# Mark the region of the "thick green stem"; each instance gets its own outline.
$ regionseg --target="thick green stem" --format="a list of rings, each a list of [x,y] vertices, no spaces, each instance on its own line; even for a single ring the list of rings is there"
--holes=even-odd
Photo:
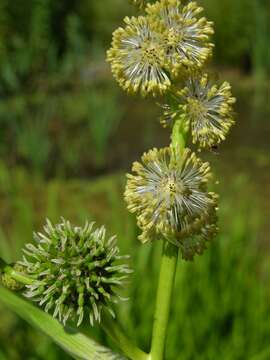
[[[164,240],[159,280],[155,312],[150,356],[151,360],[163,360],[164,358],[168,324],[173,290],[178,256],[178,247]],[[171,146],[178,151],[183,152],[185,148],[187,132],[188,130],[185,126],[183,119],[177,119],[172,130],[171,141]]]
[[[151,360],[163,360],[164,356],[167,332],[171,303],[172,295],[174,284],[178,255],[178,248],[174,245],[164,240],[162,257],[158,288],[157,295],[156,308],[154,318],[154,322],[152,338],[151,353]]]
[[[102,321],[102,326],[105,331],[112,339],[115,343],[122,351],[126,356],[132,360],[149,360],[149,355],[145,353],[134,345],[126,336],[123,331],[120,327],[119,325],[111,316],[104,314]]]
[[[171,139],[171,143],[173,147],[177,148],[181,151],[183,151],[185,147],[186,142],[187,130],[186,128],[185,130],[185,125],[183,119],[180,119],[176,121],[172,130]]]

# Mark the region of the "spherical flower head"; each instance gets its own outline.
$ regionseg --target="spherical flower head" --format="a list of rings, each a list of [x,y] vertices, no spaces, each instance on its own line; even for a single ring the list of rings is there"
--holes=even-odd
[[[162,41],[162,33],[160,27],[153,21],[146,17],[140,16],[137,18],[125,18],[126,27],[117,29],[113,35],[112,47],[107,54],[107,58],[111,65],[112,71],[114,76],[122,88],[127,91],[133,93],[139,92],[144,96],[148,94],[156,95],[164,93],[170,87],[171,83],[165,67],[165,53]]]
[[[183,111],[183,117],[190,122],[190,125],[193,139],[193,143],[198,143],[200,148],[209,148],[217,145],[223,140],[224,140],[229,130],[234,123],[232,106],[235,102],[235,98],[232,96],[230,83],[225,82],[219,86],[217,85],[213,85],[209,80],[208,75],[204,74],[202,77],[189,79],[184,89],[178,93],[182,100],[182,104],[179,109]]]
[[[201,234],[203,229],[207,224],[211,223],[216,216],[217,196],[211,192],[207,192],[207,184],[211,175],[208,163],[204,163],[193,153],[187,148],[183,153],[172,147],[168,147],[159,150],[155,148],[142,156],[142,163],[135,162],[133,166],[134,175],[127,174],[128,179],[125,193],[125,197],[130,211],[137,213],[138,226],[142,229],[142,233],[139,238],[143,242],[164,238],[183,249],[183,239],[188,238],[192,236]]]
[[[106,309],[114,316],[111,304],[121,298],[117,293],[117,289],[121,286],[130,271],[127,265],[120,263],[124,256],[120,256],[115,237],[106,238],[106,231],[104,227],[93,229],[94,223],[86,223],[84,227],[74,227],[67,221],[63,219],[61,223],[53,226],[49,220],[44,228],[44,233],[35,234],[36,245],[30,244],[25,245],[23,260],[19,262],[27,275],[34,279],[34,283],[28,286],[24,295],[39,303],[40,306],[44,306],[46,312],[52,312],[53,316],[65,324],[68,319],[76,320],[78,327],[82,322],[86,314],[89,316],[90,322],[93,326],[94,321],[100,322],[102,309]]]
[[[209,40],[210,35],[213,34],[213,23],[206,20],[206,17],[197,17],[203,10],[203,8],[198,6],[196,2],[189,2],[185,7],[180,0],[161,0],[151,5],[150,3],[147,7],[146,10],[150,18],[160,22],[164,27],[163,38],[164,36],[164,45],[166,48],[166,53],[167,59],[171,73],[176,76],[182,71],[191,70],[201,68],[209,57],[211,56],[213,45]]]

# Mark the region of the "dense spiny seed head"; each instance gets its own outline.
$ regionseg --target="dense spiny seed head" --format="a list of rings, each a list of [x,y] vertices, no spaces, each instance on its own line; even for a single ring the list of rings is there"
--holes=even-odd
[[[127,265],[120,263],[124,256],[120,256],[115,237],[106,238],[106,231],[104,227],[93,229],[94,223],[86,223],[84,227],[74,227],[67,221],[63,219],[61,223],[53,226],[49,220],[44,228],[44,233],[35,234],[36,245],[30,244],[25,245],[23,260],[18,262],[24,269],[24,273],[28,275],[35,280],[32,285],[28,285],[24,295],[39,303],[40,306],[44,306],[46,312],[50,312],[65,324],[69,318],[77,322],[78,327],[82,322],[86,314],[89,316],[90,322],[93,326],[94,321],[100,322],[102,309],[107,309],[113,316],[112,303],[122,298],[116,293],[130,271]]]
[[[165,54],[162,39],[162,32],[160,27],[153,21],[147,17],[139,16],[138,18],[134,17],[130,18],[126,17],[124,20],[126,24],[126,28],[118,28],[113,35],[112,47],[107,53],[107,59],[111,64],[112,71],[114,76],[122,88],[127,91],[133,93],[140,92],[143,96],[149,94],[157,95],[163,93],[170,87],[171,83],[166,71],[166,65]]]
[[[163,38],[167,63],[171,74],[175,76],[179,75],[179,72],[201,68],[212,53],[213,44],[209,40],[214,31],[212,22],[207,21],[205,17],[198,17],[204,8],[198,6],[196,2],[189,2],[185,7],[180,0],[161,0],[153,4],[149,4],[146,9],[148,16],[155,21],[160,23],[163,27]]]
[[[209,81],[208,75],[206,74],[198,78],[190,78],[187,82],[185,88],[179,92],[179,97],[182,104],[178,107],[183,113],[183,118],[189,121],[193,139],[193,143],[198,143],[200,148],[209,148],[217,145],[224,140],[231,127],[234,123],[232,106],[235,102],[235,98],[232,96],[230,83],[226,82],[222,83],[220,86],[213,84]]]
[[[164,238],[180,247],[183,257],[187,259],[193,257],[184,249],[192,249],[193,254],[201,252],[204,247],[202,244],[211,239],[215,231],[207,231],[209,224],[216,223],[217,195],[207,191],[207,184],[211,175],[208,163],[204,163],[193,154],[188,148],[182,153],[176,149],[171,147],[167,147],[159,150],[155,148],[142,156],[142,163],[135,162],[133,166],[134,175],[127,174],[128,179],[126,187],[125,196],[129,210],[137,214],[138,225],[141,229],[142,233],[138,238],[143,242]],[[196,234],[196,243],[194,246],[194,240],[186,242],[185,238],[189,239]]]

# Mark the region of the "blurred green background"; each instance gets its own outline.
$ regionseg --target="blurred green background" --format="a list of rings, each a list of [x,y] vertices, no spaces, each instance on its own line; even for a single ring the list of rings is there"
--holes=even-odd
[[[138,233],[134,217],[127,213],[122,197],[125,180],[124,173],[130,169],[131,162],[139,157],[145,149],[168,144],[169,133],[161,128],[158,121],[159,110],[154,101],[128,97],[118,88],[105,61],[105,53],[110,44],[112,31],[118,26],[125,15],[136,14],[136,9],[126,0],[64,0],[60,1],[44,0],[11,1],[0,0],[0,255],[8,261],[19,259],[21,246],[32,239],[32,231],[41,229],[46,217],[57,222],[62,215],[80,225],[87,219],[93,219],[118,234],[121,251],[132,254],[132,265],[135,271],[126,293],[131,300],[119,309],[120,318],[127,328],[127,333],[147,349],[150,341],[155,292],[161,244],[141,247],[136,239]],[[237,122],[226,142],[219,149],[220,154],[201,154],[209,160],[220,183],[216,189],[220,194],[220,235],[205,254],[190,264],[179,261],[169,334],[167,360],[217,360],[270,360],[270,248],[269,244],[270,222],[270,85],[270,0],[201,0],[208,18],[215,22],[215,53],[211,66],[213,72],[232,83],[234,94],[237,98],[236,113]],[[56,345],[4,308],[0,307],[0,360],[41,359],[70,359]],[[93,334],[107,345],[109,340],[97,329],[93,329]]]

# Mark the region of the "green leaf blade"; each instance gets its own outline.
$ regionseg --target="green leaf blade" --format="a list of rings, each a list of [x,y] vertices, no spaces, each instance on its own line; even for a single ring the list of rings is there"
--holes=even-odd
[[[125,359],[114,353],[109,349],[100,345],[95,341],[86,336],[77,329],[69,326],[64,327],[56,320],[51,316],[12,292],[0,286],[0,301],[11,310],[30,324],[37,329],[41,331],[52,339],[56,343],[74,358],[84,360],[119,360]]]

